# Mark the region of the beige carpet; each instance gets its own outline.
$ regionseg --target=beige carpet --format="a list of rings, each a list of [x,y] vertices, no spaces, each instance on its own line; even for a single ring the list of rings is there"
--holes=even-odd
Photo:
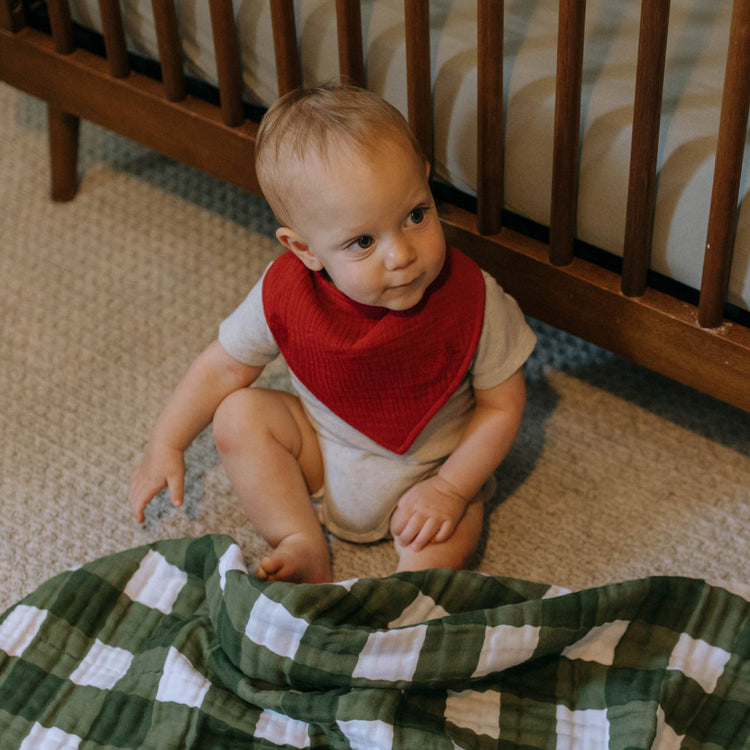
[[[49,201],[45,109],[41,103],[0,84],[0,535],[2,572],[0,611],[56,572],[109,553],[159,539],[219,532],[233,535],[251,560],[263,552],[264,545],[238,511],[207,430],[188,453],[188,499],[184,510],[173,511],[164,497],[153,503],[144,527],[132,521],[126,503],[127,482],[161,406],[193,357],[216,335],[218,323],[241,299],[276,252],[273,218],[261,201],[87,124],[81,129],[81,191],[72,203],[57,205]],[[750,550],[750,417],[537,323],[541,343],[528,367],[529,407],[522,434],[499,474],[499,489],[490,513],[480,569],[484,572],[579,587],[653,574],[680,574],[746,582]],[[336,578],[388,574],[395,560],[390,545],[356,546],[332,541]],[[276,367],[267,378],[284,385],[284,370]]]

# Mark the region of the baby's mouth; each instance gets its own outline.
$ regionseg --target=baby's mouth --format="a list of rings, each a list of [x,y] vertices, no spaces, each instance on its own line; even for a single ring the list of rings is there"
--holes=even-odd
[[[411,287],[417,284],[420,278],[421,277],[417,276],[409,281],[399,284],[395,284],[390,287],[392,289],[406,289]]]

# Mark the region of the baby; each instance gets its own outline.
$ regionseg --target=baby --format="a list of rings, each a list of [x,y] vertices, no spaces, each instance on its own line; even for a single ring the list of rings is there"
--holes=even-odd
[[[166,486],[174,506],[183,504],[184,450],[211,421],[218,452],[244,512],[273,549],[255,570],[259,579],[321,582],[332,580],[330,555],[320,522],[333,534],[357,543],[393,537],[400,570],[465,566],[477,547],[483,523],[483,503],[494,492],[494,472],[509,451],[521,424],[526,395],[522,367],[536,342],[517,305],[479,266],[446,244],[428,182],[429,166],[402,115],[379,97],[359,87],[335,86],[293,91],[276,102],[265,115],[257,138],[256,171],[263,191],[281,226],[275,234],[286,252],[274,261],[235,312],[221,324],[218,338],[194,361],[156,422],[141,464],[133,472],[128,502],[137,521],[143,522],[145,505]],[[279,353],[286,358],[296,395],[250,386]],[[318,511],[310,496],[321,500]]]

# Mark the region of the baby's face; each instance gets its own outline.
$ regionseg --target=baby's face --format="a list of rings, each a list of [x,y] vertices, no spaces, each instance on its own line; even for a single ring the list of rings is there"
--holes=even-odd
[[[314,270],[324,268],[337,288],[351,299],[363,304],[401,312],[415,306],[441,271],[445,258],[445,240],[427,179],[428,165],[422,164],[409,145],[396,142],[378,150],[363,154],[341,154],[327,170],[321,167],[305,170],[309,180],[305,205],[295,209],[295,230],[308,246],[311,260],[305,264]]]

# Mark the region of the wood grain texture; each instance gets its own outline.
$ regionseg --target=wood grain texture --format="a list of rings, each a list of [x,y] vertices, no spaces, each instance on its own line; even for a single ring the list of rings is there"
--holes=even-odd
[[[558,40],[553,158],[550,223],[550,261],[555,265],[565,265],[573,259],[576,224],[578,189],[580,120],[586,0],[561,0],[559,8]]]
[[[107,58],[111,75],[116,78],[125,78],[129,73],[129,62],[121,11],[119,0],[98,0],[99,8],[102,24]]]
[[[477,194],[478,228],[481,234],[493,234],[499,231],[502,225],[502,213],[504,198],[503,174],[504,168],[503,85],[503,67],[504,3],[500,0],[479,0],[477,13],[478,75],[477,108]]]
[[[360,0],[336,0],[337,33],[340,77],[342,82],[361,86],[365,85],[364,55],[363,53],[361,7]]]
[[[221,107],[222,118],[226,125],[232,127],[239,125],[243,122],[242,81],[241,60],[232,0],[209,0]]]
[[[183,57],[174,0],[152,0],[152,5],[160,58],[160,63],[165,94],[166,98],[171,101],[181,101],[185,96],[185,85],[183,67]]]
[[[278,92],[280,96],[300,86],[302,82],[302,76],[299,56],[293,0],[271,0],[270,4],[271,10],[274,47],[277,72]]]
[[[409,0],[404,3],[405,10],[406,44],[406,67],[408,114],[409,123],[426,158],[431,162],[433,157],[433,126],[430,48],[429,6],[428,0]]]
[[[641,15],[630,167],[623,257],[622,290],[625,295],[636,297],[644,294],[650,261],[655,207],[657,161],[670,4],[669,0],[642,0]]]

